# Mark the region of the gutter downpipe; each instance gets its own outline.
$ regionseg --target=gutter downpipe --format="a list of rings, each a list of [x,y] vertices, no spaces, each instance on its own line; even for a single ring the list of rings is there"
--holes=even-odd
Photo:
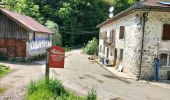
[[[144,44],[145,30],[145,24],[148,19],[148,17],[147,17],[150,10],[148,12],[144,12],[142,18],[143,16],[142,20],[143,19],[142,23],[143,22],[142,26],[143,24],[142,31],[142,39],[141,52],[140,61],[139,72],[138,79],[137,79],[139,82],[141,75],[142,66],[143,58],[142,60],[143,56],[143,52]]]

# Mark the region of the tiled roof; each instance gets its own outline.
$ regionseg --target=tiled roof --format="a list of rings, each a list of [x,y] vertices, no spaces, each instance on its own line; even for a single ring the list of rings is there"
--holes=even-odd
[[[42,25],[38,22],[32,18],[28,16],[22,15],[15,12],[10,11],[0,8],[0,11],[4,14],[9,17],[13,20],[21,25],[23,25],[28,29],[35,32],[49,33],[53,33],[51,31],[44,26]]]
[[[152,9],[161,10],[165,9],[167,12],[167,10],[170,11],[170,5],[165,5],[160,3],[161,0],[142,0],[136,3],[132,6],[126,10],[123,11],[114,16],[113,18],[109,19],[108,19],[95,27],[99,27],[98,28],[100,27],[110,23],[124,16],[128,15],[129,12],[132,11],[139,9],[146,9],[144,10],[148,9]]]
[[[166,5],[160,3],[161,0],[144,0],[144,2],[141,2],[146,6],[159,7],[170,7],[170,6]]]

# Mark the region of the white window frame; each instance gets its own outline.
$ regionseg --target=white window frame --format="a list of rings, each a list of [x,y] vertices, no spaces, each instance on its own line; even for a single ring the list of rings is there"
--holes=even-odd
[[[169,61],[170,57],[170,53],[160,53],[163,54],[167,54],[167,65],[165,66],[160,65],[162,66],[160,67],[168,67],[169,68],[170,67],[169,63],[170,63]],[[160,55],[160,59],[161,61],[161,57]],[[161,62],[160,61],[160,63],[161,63]]]

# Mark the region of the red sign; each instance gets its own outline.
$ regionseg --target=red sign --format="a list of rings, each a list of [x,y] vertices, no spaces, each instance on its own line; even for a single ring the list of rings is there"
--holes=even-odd
[[[52,46],[49,50],[49,67],[54,68],[64,68],[64,63],[65,53],[63,48],[59,46]]]

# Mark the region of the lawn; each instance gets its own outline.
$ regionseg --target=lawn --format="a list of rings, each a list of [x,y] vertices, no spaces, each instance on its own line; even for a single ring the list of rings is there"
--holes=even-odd
[[[93,90],[89,92],[87,97],[83,96],[79,96],[74,93],[69,91],[65,89],[61,82],[57,80],[54,80],[50,79],[48,84],[46,84],[45,80],[33,81],[31,81],[27,88],[26,99],[27,100],[95,100],[97,99],[96,94],[97,93]]]
[[[12,71],[12,69],[8,66],[7,66],[0,64],[0,79],[2,77],[6,74]]]

